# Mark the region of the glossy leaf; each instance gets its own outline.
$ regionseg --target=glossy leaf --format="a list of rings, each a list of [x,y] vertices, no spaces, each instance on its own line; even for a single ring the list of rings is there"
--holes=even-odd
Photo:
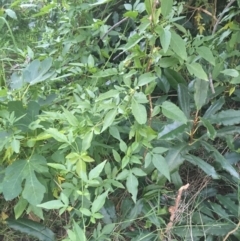
[[[194,87],[195,90],[194,94],[194,98],[195,104],[197,108],[199,111],[206,102],[208,91],[209,83],[204,80],[200,79],[196,79]]]
[[[160,27],[158,28],[156,28],[156,32],[159,34],[160,40],[164,53],[166,53],[169,48],[171,40],[171,33],[168,29]]]
[[[95,167],[89,172],[89,180],[97,178],[101,175],[100,174],[102,171],[106,163],[106,160],[104,161],[103,162],[99,164]]]
[[[208,175],[212,177],[214,179],[218,179],[219,177],[219,176],[213,166],[212,166],[208,163],[200,158],[196,156],[191,155],[189,154],[190,155],[185,155],[184,157],[186,160],[194,165],[198,166],[201,169]]]
[[[136,121],[140,124],[145,124],[147,120],[147,112],[145,106],[141,104],[137,103],[138,102],[134,99],[133,98],[131,106],[133,115],[134,115]]]
[[[170,176],[169,167],[165,159],[162,155],[157,154],[153,154],[152,158],[152,162],[156,169],[161,173],[170,181]]]
[[[13,220],[15,219],[8,218],[6,221],[9,227],[13,229],[24,233],[31,236],[38,238],[38,240],[43,241],[55,241],[55,236],[53,232],[48,228],[37,222],[27,219],[23,219]]]
[[[165,116],[170,119],[181,122],[182,123],[186,124],[188,120],[184,113],[180,110],[180,108],[173,103],[168,101],[164,101],[162,105],[162,111]]]
[[[108,128],[113,122],[114,121],[117,114],[117,109],[113,109],[109,111],[105,116],[103,122],[103,126],[101,132],[102,132]]]
[[[209,135],[210,139],[214,140],[217,134],[217,132],[214,128],[210,121],[206,119],[202,118],[201,117],[201,121],[203,124],[207,129],[207,134]]]
[[[97,198],[93,201],[91,209],[92,213],[96,213],[97,212],[102,208],[104,204],[108,194],[108,189],[106,192],[102,193],[102,194],[97,196]]]
[[[173,50],[178,56],[184,60],[188,60],[187,59],[186,44],[184,40],[177,34],[174,32],[172,32],[171,36],[171,40],[170,45]],[[169,0],[164,0],[167,1]]]
[[[221,124],[227,126],[238,124],[240,123],[240,111],[238,110],[225,110],[227,111],[222,111],[216,114],[211,116],[210,119],[212,123],[216,123]]]
[[[177,90],[178,86],[178,84],[182,83],[183,84],[187,85],[187,84],[186,80],[182,77],[182,75],[175,71],[171,69],[165,69],[164,72],[165,77],[166,75],[167,80],[172,87],[176,90]]]
[[[184,112],[185,116],[189,118],[190,114],[190,95],[187,87],[183,84],[178,84],[178,89],[177,87],[178,94],[178,98],[179,104],[181,108],[182,111]]]
[[[222,106],[224,105],[225,101],[224,97],[220,97],[220,98],[216,100],[216,101],[212,103],[210,107],[208,108],[203,116],[205,118],[207,118],[211,116],[212,115],[214,115],[217,111],[221,110]]]
[[[139,86],[143,86],[149,83],[154,81],[156,78],[156,76],[154,76],[150,73],[147,73],[140,75],[139,80],[137,85]]]
[[[208,81],[208,77],[207,75],[200,64],[195,62],[196,63],[186,64],[188,70],[191,75],[193,75],[198,78],[203,80]]]
[[[196,50],[199,55],[207,61],[214,66],[215,64],[215,59],[211,50],[209,50],[211,49],[205,46],[200,46],[202,47],[198,47]]]
[[[173,4],[173,0],[161,0],[161,12],[164,18],[171,12]]]
[[[128,191],[132,196],[133,201],[136,203],[137,196],[138,190],[138,180],[132,172],[129,172],[129,174],[126,181],[126,186]]]

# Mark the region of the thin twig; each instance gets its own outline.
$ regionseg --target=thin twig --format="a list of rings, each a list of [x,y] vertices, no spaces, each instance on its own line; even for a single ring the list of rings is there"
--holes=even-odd
[[[201,11],[210,16],[216,21],[217,21],[217,20],[216,16],[211,13],[207,10],[202,8],[203,7],[195,7],[187,5],[184,6],[191,9],[194,9],[196,11]]]
[[[110,31],[114,29],[114,28],[118,26],[122,23],[128,19],[128,17],[126,17],[124,18],[115,24],[111,27],[109,29],[101,38],[102,41]]]
[[[212,93],[213,95],[215,92],[215,91],[212,78],[212,74],[210,72],[209,75],[209,82]]]
[[[170,221],[167,225],[167,227],[165,231],[166,236],[169,237],[170,235],[170,230],[171,230],[174,223],[179,206],[181,200],[182,194],[183,191],[187,189],[188,189],[189,185],[190,184],[187,184],[183,186],[179,189],[178,194],[175,200],[175,205],[170,207],[169,206],[169,211],[171,215],[170,217]]]
[[[236,0],[231,0],[226,6],[221,13],[218,18],[213,28],[212,35],[215,34],[217,28],[225,13],[225,10],[231,6]]]
[[[239,229],[240,225],[240,220],[239,222],[235,228],[229,232],[228,233],[223,240],[224,241],[226,241],[227,240],[229,236]]]

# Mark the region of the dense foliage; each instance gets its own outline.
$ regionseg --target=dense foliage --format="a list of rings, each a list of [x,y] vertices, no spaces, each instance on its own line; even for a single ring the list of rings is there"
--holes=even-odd
[[[239,59],[240,53],[239,0],[222,2],[202,0],[185,2],[169,0],[122,1],[94,0],[83,1],[14,1],[2,0],[0,12],[0,62],[0,138],[1,164],[0,168],[1,226],[8,230],[1,234],[3,240],[11,235],[10,228],[44,241],[62,240],[66,241],[125,240],[137,241],[170,240],[240,240],[239,205],[240,114],[238,107],[240,99],[240,70]]]

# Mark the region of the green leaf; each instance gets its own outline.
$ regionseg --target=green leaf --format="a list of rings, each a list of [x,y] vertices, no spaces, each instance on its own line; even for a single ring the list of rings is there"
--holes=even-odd
[[[209,152],[215,157],[215,161],[219,163],[222,168],[223,169],[230,173],[230,174],[238,179],[239,179],[239,175],[238,173],[230,163],[218,152],[218,150],[208,143],[204,141],[201,141],[201,143],[205,149]]]
[[[162,155],[157,154],[153,154],[152,158],[152,162],[156,169],[161,173],[170,181],[170,176],[169,167],[165,159]]]
[[[174,88],[176,91],[178,87],[178,84],[182,83],[183,84],[187,85],[187,83],[185,79],[177,72],[169,68],[164,70],[164,74],[166,77],[168,81],[172,88]]]
[[[133,97],[131,106],[132,110],[132,113],[135,118],[136,121],[140,124],[145,124],[147,121],[147,112],[145,106],[141,104],[137,103],[137,102]]]
[[[181,108],[182,111],[184,112],[185,116],[189,118],[190,114],[190,95],[187,87],[183,84],[178,84],[177,93],[178,91],[178,98],[179,104]]]
[[[222,71],[220,72],[223,73],[225,75],[227,75],[233,77],[238,77],[239,76],[239,72],[237,70],[233,69],[225,69]]]
[[[98,98],[95,100],[96,102],[107,99],[111,98],[115,98],[119,96],[119,92],[120,91],[116,90],[112,89],[114,90],[110,90],[104,93],[100,94]]]
[[[152,76],[154,75],[150,73],[146,73],[141,75],[140,74],[139,80],[137,86],[143,86],[155,80],[156,78],[156,76]]]
[[[214,140],[217,134],[217,133],[210,121],[206,119],[202,118],[201,117],[201,121],[206,128],[207,128],[207,132],[210,138],[210,139]]]
[[[188,60],[187,59],[186,44],[184,40],[177,34],[174,32],[172,32],[170,45],[173,50],[178,56],[184,60]],[[164,0],[167,1],[169,0]]]
[[[82,142],[82,151],[85,151],[90,148],[93,137],[93,131],[91,131],[86,134],[85,135]]]
[[[79,125],[79,122],[77,118],[69,111],[63,107],[62,108],[64,112],[64,116],[67,120],[70,125],[76,127]]]
[[[136,203],[137,196],[138,190],[138,179],[134,176],[132,172],[129,172],[129,174],[126,181],[126,186],[128,191],[132,196],[133,201]]]
[[[167,101],[166,101],[160,106],[162,107],[162,111],[164,115],[165,116],[170,119],[181,122],[185,124],[186,124],[188,120],[184,113],[180,110],[180,108],[171,102]]]
[[[232,110],[232,109],[230,110],[222,111],[216,114],[217,115],[212,115],[210,118],[211,122],[214,123],[222,124],[223,125],[228,126],[240,123],[240,110]]]
[[[102,172],[103,169],[106,163],[106,160],[102,162],[93,168],[89,173],[89,180],[91,180],[99,177],[101,172]]]
[[[172,10],[173,4],[173,0],[161,0],[161,12],[164,18],[166,18],[167,14],[168,16]]]
[[[118,70],[115,68],[110,68],[100,71],[98,71],[96,75],[93,75],[90,77],[95,78],[104,78],[112,76],[114,76],[118,75]]]
[[[163,28],[160,26],[158,26],[155,30],[158,34],[160,38],[160,41],[164,52],[165,54],[168,50],[170,45],[171,39],[171,33],[167,28]]]
[[[79,240],[83,241],[87,241],[87,239],[84,232],[80,227],[75,221],[73,218],[73,220],[74,232],[76,236],[76,239],[73,241],[81,241]]]
[[[180,122],[172,122],[174,123],[164,125],[164,129],[158,134],[158,138],[161,139],[169,140],[176,139],[176,138],[178,135],[182,135],[187,127],[187,125]]]
[[[209,83],[204,80],[200,79],[196,79],[194,87],[195,89],[194,95],[194,99],[197,110],[200,110],[202,107],[206,102],[208,91]]]
[[[39,204],[43,198],[46,191],[45,187],[39,182],[34,172],[33,171],[29,171],[26,180],[23,192],[22,193],[23,198],[25,198],[30,204],[35,205]]]
[[[147,175],[142,169],[138,168],[134,167],[136,168],[133,168],[131,169],[132,173],[136,176],[146,176]]]
[[[23,213],[25,211],[28,204],[27,200],[22,197],[20,197],[18,203],[14,206],[14,210],[15,218],[18,219]]]
[[[46,203],[38,204],[37,207],[38,207],[51,210],[52,209],[59,209],[63,207],[65,207],[65,203],[64,205],[60,200],[51,200],[53,201],[44,202]]]
[[[199,55],[207,61],[214,66],[215,66],[215,59],[210,48],[209,48],[205,46],[200,46],[202,47],[198,47],[196,50]]]
[[[114,121],[117,114],[117,109],[113,109],[109,111],[105,116],[103,122],[103,126],[101,132],[102,132],[108,128],[113,122]]]
[[[109,191],[107,190],[106,192],[102,193],[102,194],[97,196],[97,198],[93,201],[91,209],[91,212],[94,213],[98,212],[103,206],[104,204]]]
[[[23,218],[16,220],[9,218],[6,221],[9,227],[13,229],[27,234],[28,235],[38,238],[38,240],[43,241],[55,241],[55,236],[53,232],[48,228],[44,226],[38,222],[35,222],[31,220],[27,219],[23,219]]]
[[[215,169],[209,164],[205,161],[200,158],[189,154],[190,155],[185,155],[184,157],[186,160],[194,165],[198,166],[201,169],[208,175],[212,177],[214,179],[219,179],[219,177]]]
[[[204,115],[202,116],[205,118],[211,117],[210,116],[215,114],[217,111],[221,110],[222,106],[225,104],[225,100],[223,96],[221,97],[214,102],[213,103],[206,111]]]
[[[207,75],[200,64],[195,62],[196,63],[186,64],[188,70],[191,75],[193,75],[198,78],[203,80],[208,81],[208,77]]]
[[[44,131],[49,134],[55,139],[59,142],[69,143],[68,142],[67,137],[56,129],[54,128],[50,128]]]
[[[135,34],[129,38],[127,44],[124,46],[118,49],[122,49],[124,53],[126,51],[127,51],[133,47],[145,37],[143,36],[138,35],[140,34]]]
[[[16,14],[13,10],[9,9],[5,9],[5,13],[10,17],[13,19],[17,19],[17,15]]]

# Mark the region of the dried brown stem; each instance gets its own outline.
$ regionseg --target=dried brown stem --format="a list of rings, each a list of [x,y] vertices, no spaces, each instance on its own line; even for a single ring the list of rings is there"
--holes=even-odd
[[[170,232],[173,226],[178,210],[182,195],[183,191],[187,190],[189,186],[189,184],[187,184],[183,186],[179,189],[178,194],[175,200],[175,205],[170,207],[169,206],[169,211],[171,215],[170,218],[170,222],[169,222],[165,231],[165,235],[168,237],[170,237]]]

